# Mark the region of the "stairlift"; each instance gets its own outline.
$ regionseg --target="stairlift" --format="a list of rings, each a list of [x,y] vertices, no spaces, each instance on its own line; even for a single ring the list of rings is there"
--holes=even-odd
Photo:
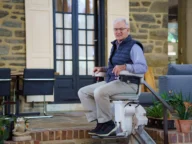
[[[134,135],[143,133],[144,129],[144,126],[147,125],[148,120],[146,116],[146,112],[144,108],[140,105],[138,99],[141,92],[141,88],[144,75],[142,74],[136,74],[130,73],[127,71],[121,71],[119,76],[119,80],[120,80],[123,82],[129,83],[129,78],[132,77],[133,77],[139,80],[139,84],[137,93],[133,94],[128,94],[130,93],[124,94],[118,94],[110,97],[111,99],[112,109],[114,116],[114,120],[118,128],[116,131],[115,136],[101,137],[98,138],[110,138],[111,137],[116,138],[121,137],[125,138],[129,136],[130,135]],[[98,73],[94,73],[94,75],[92,75],[98,79],[100,78],[98,77],[105,77],[105,73],[104,72],[100,72]],[[93,136],[93,138],[94,138],[99,137],[97,136]]]

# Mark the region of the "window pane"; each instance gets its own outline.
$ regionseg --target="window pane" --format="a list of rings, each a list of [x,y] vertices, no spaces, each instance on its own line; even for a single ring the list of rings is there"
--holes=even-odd
[[[56,71],[59,72],[60,75],[63,75],[63,61],[57,61],[56,64]]]
[[[84,0],[78,0],[78,13],[85,13],[86,9],[86,1]]]
[[[65,59],[72,59],[72,46],[70,46],[66,45],[65,48]]]
[[[64,12],[71,12],[72,10],[72,0],[63,0],[64,4],[63,2],[64,8]]]
[[[85,25],[85,15],[79,15],[78,17],[78,21],[79,29],[85,29],[86,28]]]
[[[86,75],[86,62],[84,61],[80,61],[79,64],[79,75]]]
[[[63,22],[62,18],[62,14],[58,13],[56,13],[56,28],[62,28],[63,26],[62,20]]]
[[[56,59],[63,59],[63,45],[57,45],[56,48]]]
[[[72,61],[65,61],[65,75],[72,75],[72,69],[73,65],[72,67]]]
[[[72,44],[72,30],[65,30],[65,44]]]
[[[62,8],[63,4],[63,0],[55,0],[55,10],[58,12],[62,12],[63,10],[63,6]]]
[[[63,43],[63,30],[56,30],[56,43]]]
[[[86,58],[86,47],[84,46],[79,46],[79,60],[85,60]]]
[[[85,31],[79,30],[79,44],[86,44],[85,35]]]
[[[87,31],[87,44],[94,44],[94,31]]]
[[[72,15],[70,14],[64,14],[64,28],[72,28]]]
[[[94,12],[94,0],[87,0],[86,4],[87,2],[87,13],[89,14],[93,14]]]
[[[94,29],[94,16],[87,16],[87,29]]]
[[[88,61],[88,75],[92,75],[93,74],[94,62],[92,61]]]
[[[94,60],[94,52],[95,54],[94,50],[94,46],[88,46],[87,49],[88,56],[87,57],[88,60]]]

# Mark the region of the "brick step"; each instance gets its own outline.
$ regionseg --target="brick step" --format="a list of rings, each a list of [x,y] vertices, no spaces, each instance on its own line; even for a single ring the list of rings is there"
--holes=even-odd
[[[7,141],[3,143],[6,144],[82,144],[80,143],[84,144],[86,140],[86,144],[101,143],[103,142],[113,144],[123,143],[128,140],[126,139],[114,139],[110,140],[110,139],[105,140],[101,139],[92,139],[90,135],[88,133],[89,129],[57,129],[53,130],[46,130],[32,131],[30,135],[31,135],[32,139],[31,141],[25,141],[19,142]]]

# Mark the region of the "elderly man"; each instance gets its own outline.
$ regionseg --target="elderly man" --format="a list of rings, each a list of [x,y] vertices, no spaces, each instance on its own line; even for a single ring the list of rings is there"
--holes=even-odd
[[[114,21],[113,26],[114,34],[117,40],[112,41],[112,47],[107,67],[95,67],[93,71],[97,73],[100,72],[106,72],[107,76],[106,81],[99,82],[82,88],[78,91],[78,93],[80,100],[83,105],[84,109],[90,111],[86,115],[88,122],[97,121],[97,124],[95,128],[89,132],[89,134],[101,136],[107,136],[111,134],[116,131],[117,127],[112,119],[112,113],[110,103],[110,96],[117,94],[126,93],[136,93],[138,88],[138,82],[133,80],[128,84],[120,81],[118,78],[119,73],[123,70],[126,70],[132,73],[140,74],[144,74],[147,70],[147,66],[145,58],[143,52],[143,48],[142,44],[134,40],[129,34],[129,26],[125,18],[119,18]]]

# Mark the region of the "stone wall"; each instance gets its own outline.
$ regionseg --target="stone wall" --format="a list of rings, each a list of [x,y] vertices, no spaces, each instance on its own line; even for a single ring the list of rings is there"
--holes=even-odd
[[[168,51],[168,45],[167,41],[168,31],[167,27],[168,25],[168,0],[130,0],[130,25],[131,35],[136,39],[142,42],[144,46],[144,50],[148,65],[148,66],[153,67],[156,80],[157,80],[158,76],[165,74],[167,70],[168,58],[167,49]]]
[[[26,56],[25,27],[25,19],[24,4],[24,0],[1,0],[0,3],[0,67],[6,67],[11,68],[12,71],[17,71],[15,72],[23,71],[24,68],[26,64]]]

